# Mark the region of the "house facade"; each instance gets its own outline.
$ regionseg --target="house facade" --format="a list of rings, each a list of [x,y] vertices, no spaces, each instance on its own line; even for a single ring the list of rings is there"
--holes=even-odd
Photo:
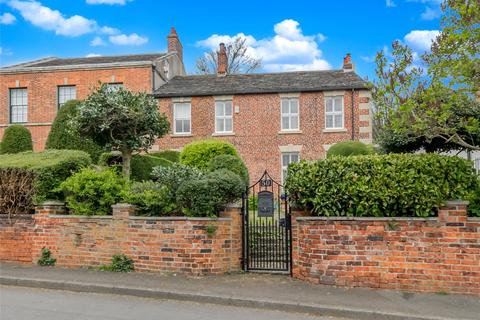
[[[185,145],[195,140],[204,139],[221,139],[234,144],[248,167],[251,179],[257,181],[266,169],[275,180],[282,181],[289,163],[305,159],[315,159],[324,158],[329,147],[336,142],[347,140],[357,140],[367,143],[372,143],[371,109],[370,94],[365,82],[356,74],[349,55],[346,56],[342,70],[293,72],[282,73],[229,75],[225,73],[226,66],[219,63],[217,75],[176,76],[153,93],[158,98],[160,111],[167,115],[171,124],[171,133],[160,139],[154,149],[181,149]],[[224,46],[220,46],[218,61],[227,61],[220,56],[225,54]]]
[[[168,52],[161,53],[62,59],[52,57],[11,66],[0,69],[0,140],[3,135],[5,128],[12,124],[21,124],[25,126],[31,131],[35,151],[43,150],[53,121],[59,108],[68,100],[86,98],[93,89],[101,83],[106,83],[114,89],[119,86],[124,86],[130,90],[151,93],[174,76],[185,74],[183,63],[183,49],[176,32],[173,27],[168,37]]]

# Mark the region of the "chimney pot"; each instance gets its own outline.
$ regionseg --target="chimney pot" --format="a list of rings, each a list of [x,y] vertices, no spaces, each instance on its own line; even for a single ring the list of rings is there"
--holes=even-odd
[[[220,43],[219,47],[219,51],[217,53],[217,75],[220,76],[226,76],[227,72],[227,67],[228,63],[226,50],[225,45],[224,43]]]
[[[177,33],[175,28],[172,26],[169,34],[167,37],[168,49],[168,53],[176,52],[182,64],[183,64],[183,47],[180,41]]]
[[[354,69],[354,65],[351,60],[351,54],[349,53],[347,53],[343,60],[343,71],[346,72],[353,72],[355,68]]]

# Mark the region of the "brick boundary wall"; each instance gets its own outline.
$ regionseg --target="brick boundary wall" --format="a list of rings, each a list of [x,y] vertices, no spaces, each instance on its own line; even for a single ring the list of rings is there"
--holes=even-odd
[[[467,202],[451,201],[439,210],[438,218],[344,218],[306,217],[303,212],[293,212],[293,277],[314,283],[350,287],[362,287],[392,289],[413,291],[459,293],[480,295],[480,218],[467,218]]]
[[[0,227],[0,260],[29,263],[36,263],[40,256],[41,249],[45,247],[50,249],[57,266],[68,267],[96,267],[110,263],[113,255],[122,253],[133,259],[136,271],[175,272],[198,275],[220,274],[241,269],[241,251],[242,237],[240,208],[231,207],[222,212],[220,218],[154,217],[133,216],[134,206],[126,204],[113,205],[113,216],[83,216],[65,215],[64,207],[57,203],[46,203],[37,207],[33,217],[23,217],[9,223],[4,220]],[[210,226],[216,228],[214,235],[209,235],[206,230]],[[18,251],[19,246],[23,249]]]

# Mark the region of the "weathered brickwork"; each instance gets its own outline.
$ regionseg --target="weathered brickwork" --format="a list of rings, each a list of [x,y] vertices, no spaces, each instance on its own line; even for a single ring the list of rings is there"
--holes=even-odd
[[[465,204],[451,204],[439,211],[439,218],[423,219],[398,218],[394,219],[362,218],[351,219],[308,217],[297,218],[294,224],[293,235],[293,247],[294,277],[315,283],[351,287],[362,287],[396,289],[414,291],[463,293],[480,295],[480,218],[467,218]]]
[[[324,92],[300,93],[299,98],[299,116],[300,120],[299,131],[291,133],[281,132],[281,94],[253,94],[235,95],[232,99],[234,111],[233,115],[233,134],[215,135],[215,96],[195,97],[190,98],[192,124],[191,135],[186,136],[174,135],[172,126],[171,133],[159,140],[156,146],[152,149],[180,149],[185,145],[195,140],[211,138],[221,139],[233,143],[246,163],[252,180],[259,179],[264,171],[268,170],[275,180],[281,181],[281,150],[300,150],[300,159],[316,159],[323,158],[327,147],[339,141],[354,139],[358,140],[371,141],[371,133],[362,128],[369,126],[369,104],[368,91],[354,91],[353,96],[354,117],[353,118],[354,133],[352,136],[352,91],[341,91],[344,97],[344,130],[325,130],[325,113]],[[159,103],[160,110],[168,116],[170,123],[173,123],[173,105],[175,100],[170,98],[160,98]],[[360,121],[360,114],[366,115],[366,120]],[[234,112],[238,107],[238,113]]]
[[[28,111],[26,127],[32,132],[32,137],[34,144],[34,149],[37,151],[43,150],[52,123],[56,115],[58,108],[58,86],[69,85],[76,85],[76,99],[85,99],[95,86],[98,86],[99,81],[105,83],[123,83],[126,88],[134,91],[147,92],[152,92],[152,70],[151,66],[138,67],[60,71],[41,72],[29,73],[0,74],[0,139],[2,138],[4,130],[10,122],[9,90],[16,88],[28,88]]]
[[[219,219],[174,217],[154,218],[132,216],[134,210],[133,206],[121,204],[114,206],[113,216],[99,216],[85,217],[62,215],[62,208],[55,205],[48,205],[37,207],[33,218],[9,225],[0,225],[1,243],[0,260],[35,263],[40,256],[40,252],[43,247],[50,248],[53,257],[57,259],[56,265],[66,267],[97,267],[104,264],[109,264],[113,255],[123,253],[134,260],[135,269],[139,271],[166,272],[180,272],[194,275],[219,274],[240,269],[241,253],[241,218],[238,207],[227,209]],[[208,234],[207,229],[215,229],[213,234]],[[20,253],[16,248],[26,246]]]

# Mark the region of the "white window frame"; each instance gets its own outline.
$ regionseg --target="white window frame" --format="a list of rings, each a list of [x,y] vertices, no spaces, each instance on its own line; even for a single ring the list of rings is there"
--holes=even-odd
[[[474,168],[475,168],[478,174],[480,174],[480,158],[477,158],[473,160],[474,164]]]
[[[57,105],[58,109],[62,107],[65,103],[71,100],[75,100],[76,98],[76,86],[74,85],[62,85],[57,87]],[[60,92],[64,89],[68,89],[70,91],[68,92]],[[62,96],[63,98],[67,97],[68,95],[68,98],[62,100]]]
[[[329,130],[333,130],[344,129],[345,127],[345,123],[344,102],[344,97],[340,95],[336,95],[338,96],[326,96],[325,99],[325,103],[324,107],[325,113],[325,129]],[[341,98],[341,104],[342,110],[340,111],[335,111],[335,99],[337,98]],[[339,116],[337,115],[341,115],[342,123],[341,121],[341,126],[338,126],[335,121],[335,116]],[[327,123],[327,117],[331,115],[333,126],[328,128]],[[332,100],[332,111],[327,111],[327,102],[328,100]]]
[[[9,88],[9,105],[10,123],[28,123],[28,88]],[[21,117],[22,121],[18,121],[19,115],[18,109],[22,108]],[[13,110],[15,106],[17,109],[15,122],[14,119],[14,114]],[[13,92],[18,92],[14,100],[13,98]],[[18,99],[22,100],[21,104],[18,103]],[[18,93],[22,94],[19,99]],[[25,97],[23,97],[23,93],[25,93]]]
[[[282,185],[284,185],[287,171],[288,169],[288,165],[295,162],[292,162],[291,160],[292,155],[297,155],[297,162],[301,161],[300,160],[300,152],[296,151],[289,151],[287,152],[281,152],[281,181]],[[289,157],[289,164],[285,165],[283,159],[287,154]]]
[[[215,101],[215,133],[220,133],[218,134],[227,133],[233,133],[233,102],[230,100],[223,100],[221,101]],[[232,124],[231,126],[231,130],[225,130],[221,131],[219,130],[217,125],[218,121],[219,120],[223,121],[224,129],[226,128],[226,123],[228,119],[230,119]],[[223,116],[217,114],[217,106],[222,106],[223,110]],[[227,106],[228,102],[230,105],[230,115],[226,115]]]
[[[176,135],[186,135],[191,134],[192,130],[191,111],[191,103],[187,102],[175,102],[173,106],[173,133]],[[181,131],[183,132],[177,132],[177,128],[176,123],[177,120],[184,121],[189,121],[189,126],[190,130],[187,132]],[[183,106],[187,105],[188,107],[189,113],[188,117],[182,118],[177,118],[177,107]]]
[[[281,98],[280,111],[281,132],[282,131],[286,132],[293,131],[299,131],[300,129],[300,105],[299,98],[295,97],[290,97],[292,98]],[[296,101],[297,105],[297,112],[292,114],[291,109],[291,103],[292,101]],[[295,116],[297,117],[297,128],[293,128],[291,127],[292,117],[296,117]],[[288,117],[289,121],[289,128],[284,128],[283,119],[284,117]],[[288,112],[286,113],[283,112],[283,105],[284,101],[288,101]]]

